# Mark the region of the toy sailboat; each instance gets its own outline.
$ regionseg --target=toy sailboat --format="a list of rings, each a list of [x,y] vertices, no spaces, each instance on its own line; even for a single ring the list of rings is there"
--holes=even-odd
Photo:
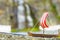
[[[43,30],[43,32],[41,33],[40,32],[37,33],[36,32],[34,33],[34,32],[28,32],[28,34],[29,36],[34,36],[34,37],[47,37],[47,38],[51,38],[51,37],[58,37],[58,34],[47,34],[45,33],[45,28],[47,30],[47,29],[50,29],[51,27],[49,28],[49,26],[46,24],[46,19],[48,17],[48,12],[45,12],[42,17],[41,16],[40,24]],[[57,26],[55,27],[54,25],[54,28],[59,29],[60,27],[58,27]],[[52,27],[53,28],[53,27]],[[57,27],[57,28],[56,27]]]

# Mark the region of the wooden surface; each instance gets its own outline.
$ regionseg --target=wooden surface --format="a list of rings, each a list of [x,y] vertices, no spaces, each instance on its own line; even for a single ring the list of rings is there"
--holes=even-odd
[[[28,32],[28,34],[29,36],[38,37],[50,38],[54,37],[58,37],[58,35],[53,35],[55,34],[51,35],[53,34],[36,34]]]

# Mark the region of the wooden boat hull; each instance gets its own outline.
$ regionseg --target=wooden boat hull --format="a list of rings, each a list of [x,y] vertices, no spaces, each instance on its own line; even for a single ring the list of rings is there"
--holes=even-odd
[[[33,34],[35,33],[28,32],[29,37],[30,36],[37,37],[46,37],[47,38],[58,37],[58,35],[46,34]]]

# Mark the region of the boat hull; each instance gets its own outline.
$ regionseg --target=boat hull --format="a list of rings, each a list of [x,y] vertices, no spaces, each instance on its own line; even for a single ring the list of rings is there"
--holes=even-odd
[[[46,34],[37,34],[29,32],[28,33],[29,36],[38,37],[43,37],[47,38],[58,37],[58,35]]]

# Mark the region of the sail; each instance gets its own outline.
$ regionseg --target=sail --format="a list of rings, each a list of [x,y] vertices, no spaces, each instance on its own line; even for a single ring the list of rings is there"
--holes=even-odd
[[[46,19],[48,16],[48,12],[45,12],[42,16],[40,22],[41,27],[44,28],[48,28],[48,25],[46,23]]]

